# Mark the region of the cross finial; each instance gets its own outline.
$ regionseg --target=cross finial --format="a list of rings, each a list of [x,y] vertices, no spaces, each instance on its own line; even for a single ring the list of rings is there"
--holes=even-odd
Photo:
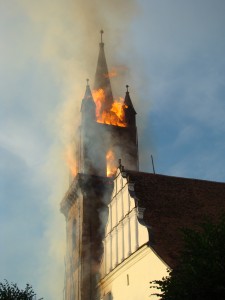
[[[102,38],[104,32],[101,28],[100,35],[101,33],[101,43],[103,43]]]
[[[129,90],[129,85],[126,85],[127,91],[128,93],[129,91],[128,88]]]
[[[87,83],[87,86],[89,86],[89,79],[86,79]]]

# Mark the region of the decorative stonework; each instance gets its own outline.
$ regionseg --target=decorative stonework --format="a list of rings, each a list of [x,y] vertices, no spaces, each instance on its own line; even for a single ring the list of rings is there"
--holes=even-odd
[[[148,243],[148,233],[146,228],[140,225],[138,221],[141,216],[143,219],[144,210],[139,211],[137,207],[135,207],[135,200],[131,197],[134,193],[134,183],[127,183],[127,179],[123,177],[119,169],[114,181],[114,188],[111,201],[108,205],[109,212],[109,216],[105,231],[105,237],[103,241],[104,247],[104,251],[102,261],[101,276],[103,277],[114,269],[144,244]]]

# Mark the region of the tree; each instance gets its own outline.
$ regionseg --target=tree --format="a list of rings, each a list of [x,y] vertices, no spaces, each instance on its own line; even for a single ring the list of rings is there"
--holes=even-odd
[[[35,294],[31,285],[27,284],[24,290],[23,289],[19,289],[16,283],[9,283],[6,279],[4,283],[0,283],[0,300],[36,300],[36,294]],[[38,299],[40,300],[44,299],[42,298]]]
[[[152,286],[150,287],[155,287],[162,292],[160,293],[153,294],[158,296],[163,300],[224,300],[225,298],[225,217],[223,217],[216,225],[209,221],[204,222],[200,227],[198,231],[187,229],[182,229],[184,240],[184,249],[181,253],[177,267],[172,270],[168,270],[168,276],[162,279],[151,282]]]

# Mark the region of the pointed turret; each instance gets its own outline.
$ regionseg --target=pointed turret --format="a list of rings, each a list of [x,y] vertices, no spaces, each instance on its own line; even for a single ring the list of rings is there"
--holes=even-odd
[[[80,172],[87,174],[97,174],[96,165],[95,163],[96,159],[95,151],[96,147],[95,143],[96,139],[96,130],[95,126],[96,124],[96,106],[94,101],[92,95],[89,84],[89,80],[87,79],[86,91],[82,102],[81,108],[82,118],[80,129]]]
[[[129,89],[128,91],[129,86],[127,84],[126,87],[127,89],[124,102],[126,108],[125,109],[125,119],[128,126],[136,126],[136,122],[135,117],[137,113],[136,112],[134,108],[129,94]]]
[[[84,97],[82,101],[81,108],[82,116],[82,120],[91,121],[95,121],[96,119],[96,106],[94,101],[92,95],[89,84],[89,79],[87,79],[87,84],[85,93]]]
[[[106,97],[105,102],[102,106],[102,110],[110,110],[111,107],[113,102],[113,97],[110,80],[109,77],[107,64],[105,56],[104,48],[104,44],[102,40],[103,30],[100,31],[101,35],[101,41],[99,45],[100,46],[98,59],[95,77],[94,86],[94,90],[104,89],[105,97]]]

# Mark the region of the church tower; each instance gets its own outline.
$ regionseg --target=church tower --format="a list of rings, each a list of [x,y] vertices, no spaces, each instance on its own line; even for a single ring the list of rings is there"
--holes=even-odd
[[[129,94],[128,85],[124,100],[119,102],[114,100],[107,66],[102,38],[103,31],[101,31],[101,40],[93,90],[91,90],[88,79],[84,97],[81,102],[81,122],[79,130],[78,161],[78,173],[74,178],[64,198],[61,203],[61,212],[65,215],[66,221],[67,246],[65,284],[65,300],[94,300],[97,296],[97,292],[96,285],[98,281],[99,268],[103,250],[102,242],[104,234],[105,223],[107,220],[107,207],[113,188],[113,177],[117,168],[119,159],[122,159],[124,165],[131,170],[138,170],[138,150],[136,120],[136,113]]]

